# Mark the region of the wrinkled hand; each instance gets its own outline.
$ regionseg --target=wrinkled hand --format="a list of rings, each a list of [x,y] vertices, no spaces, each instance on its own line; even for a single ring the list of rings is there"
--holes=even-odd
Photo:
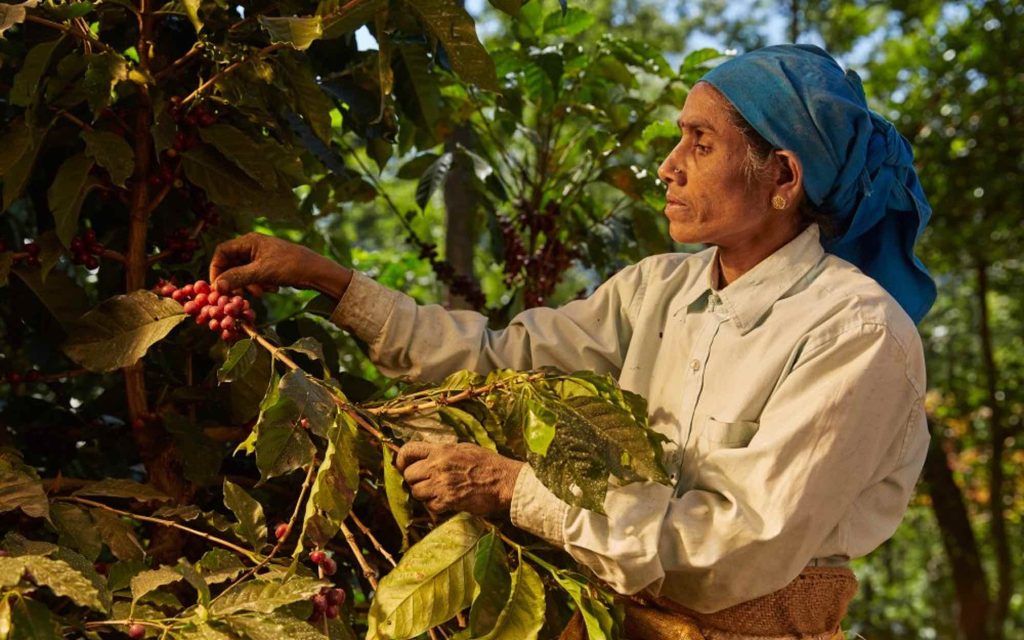
[[[221,293],[243,289],[256,296],[280,286],[289,286],[303,289],[315,289],[339,299],[352,275],[350,271],[305,247],[285,240],[257,233],[249,233],[240,237],[221,243],[216,249],[210,264],[209,280]]]
[[[431,512],[438,513],[465,511],[475,515],[488,515],[509,511],[517,476],[524,463],[503,456],[473,444],[461,443],[456,445],[419,442],[412,442],[403,446],[398,453],[396,464],[410,486],[413,497],[422,502]]]

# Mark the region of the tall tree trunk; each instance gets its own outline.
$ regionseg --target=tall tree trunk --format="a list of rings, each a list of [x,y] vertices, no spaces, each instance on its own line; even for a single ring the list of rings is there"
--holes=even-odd
[[[995,361],[988,301],[989,288],[987,263],[983,260],[978,260],[975,266],[978,286],[977,292],[980,315],[979,337],[981,346],[990,414],[991,454],[989,459],[991,531],[996,558],[997,582],[997,594],[992,613],[992,626],[993,638],[1002,638],[1004,623],[1008,615],[1009,603],[1012,595],[1013,565],[1007,532],[1004,499],[1005,477],[1003,463],[1005,449],[1006,431],[1003,419],[1002,403],[998,397],[999,372]]]
[[[801,31],[800,26],[800,5],[799,0],[791,0],[790,5],[790,10],[789,39],[791,43],[795,43],[799,37]]]
[[[478,230],[477,218],[481,197],[467,186],[475,179],[473,162],[463,154],[457,154],[450,169],[444,185],[444,197],[446,212],[446,230],[445,253],[446,260],[452,265],[455,274],[475,279],[473,266],[474,260],[474,248]],[[457,145],[471,147],[472,131],[468,125],[464,124],[457,127],[446,145],[446,151],[455,151]],[[448,305],[455,309],[469,309],[474,308],[462,296],[456,295],[446,291]]]
[[[963,495],[955,481],[944,443],[941,427],[935,427],[929,418],[930,431],[933,435],[926,460],[923,475],[939,527],[944,548],[949,559],[959,607],[958,625],[965,640],[988,640],[987,625],[991,604],[978,546],[969,518]]]

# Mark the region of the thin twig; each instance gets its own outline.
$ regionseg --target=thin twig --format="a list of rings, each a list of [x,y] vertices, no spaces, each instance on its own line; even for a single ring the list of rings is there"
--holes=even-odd
[[[393,557],[381,544],[376,538],[371,531],[358,517],[354,512],[350,512],[349,516],[364,535],[368,538],[379,553],[393,566],[394,568],[397,564]]]
[[[142,521],[178,529],[229,549],[248,558],[252,562],[256,563],[260,562],[260,556],[253,552],[228,541],[170,520],[137,514],[132,512],[121,510],[99,502],[79,497],[69,496],[55,498],[58,500],[72,502],[101,509],[119,515]]]
[[[444,395],[422,403],[389,408],[389,405],[371,408],[363,408],[367,412],[376,416],[397,417],[411,414],[420,413],[489,393],[494,390],[510,383],[514,379],[506,379],[482,386],[465,389],[451,395]],[[545,373],[533,373],[524,378],[526,382],[532,382],[544,378]]]
[[[186,105],[207,89],[225,76],[234,71],[238,68],[248,63],[256,60],[274,51],[290,46],[284,42],[270,45],[259,50],[252,55],[240,61],[234,63],[213,75],[208,80],[203,83],[194,91],[183,99],[181,104]]]
[[[194,44],[191,49],[171,64],[155,74],[155,79],[159,81],[181,69],[201,53],[203,46],[203,42],[199,41]]]
[[[356,558],[356,559],[363,571],[364,575],[374,590],[378,590],[378,583],[376,577],[376,572],[368,563],[362,552],[359,548],[354,535],[343,522],[339,525],[345,539]]]
[[[54,29],[59,30],[82,40],[89,45],[94,46],[106,52],[115,52],[115,50],[104,42],[97,40],[91,37],[91,32],[82,32],[70,26],[59,23],[37,16],[30,14],[26,16],[25,21],[34,23]]]
[[[270,352],[271,356],[279,360],[293,370],[302,370],[297,364],[282,352],[283,348],[275,345],[265,338],[248,323],[243,323],[242,326],[245,332],[253,339]]]

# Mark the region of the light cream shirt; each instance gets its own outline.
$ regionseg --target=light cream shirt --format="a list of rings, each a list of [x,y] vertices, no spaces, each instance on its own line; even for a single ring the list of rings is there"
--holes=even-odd
[[[906,508],[924,461],[929,437],[924,414],[925,373],[922,348],[915,325],[891,296],[853,265],[823,251],[815,225],[719,291],[716,250],[652,256],[619,272],[588,297],[557,309],[536,308],[521,312],[504,330],[490,330],[482,314],[422,305],[357,273],[331,319],[368,343],[370,357],[386,375],[436,381],[455,370],[528,369],[548,365],[569,371],[586,369],[614,375],[622,386],[648,399],[651,426],[669,438],[664,461],[674,486],[638,482],[608,490],[604,515],[567,505],[550,493],[527,466],[517,480],[511,511],[512,523],[561,547],[620,592],[634,593],[646,588],[701,612],[715,611],[783,588],[808,564],[831,563],[867,554],[893,534]]]

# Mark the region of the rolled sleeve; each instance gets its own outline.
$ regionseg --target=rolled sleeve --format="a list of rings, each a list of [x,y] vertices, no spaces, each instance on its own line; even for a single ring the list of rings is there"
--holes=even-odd
[[[511,523],[518,528],[533,534],[558,547],[564,547],[564,522],[569,505],[559,499],[541,483],[529,465],[524,464],[517,478],[510,510]]]

